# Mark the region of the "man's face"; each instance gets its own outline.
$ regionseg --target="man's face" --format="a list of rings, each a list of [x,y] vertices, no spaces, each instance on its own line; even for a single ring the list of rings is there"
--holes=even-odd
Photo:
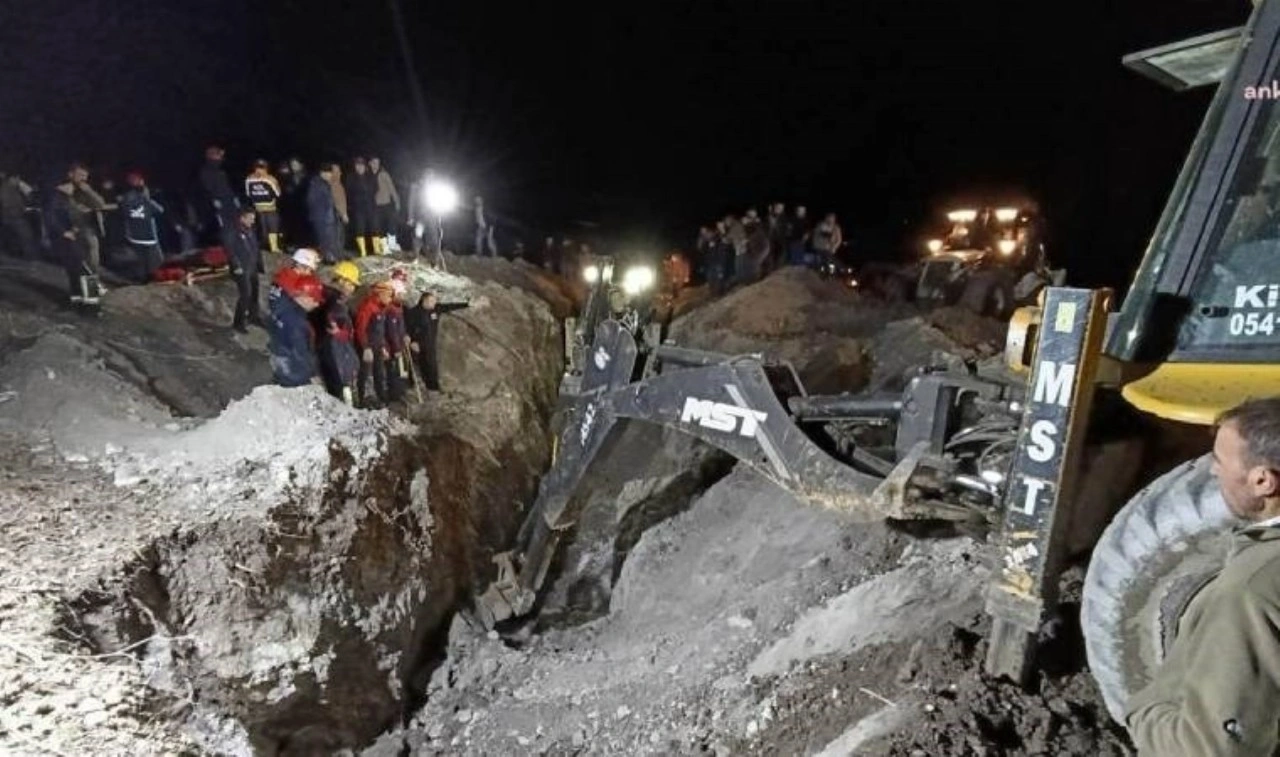
[[[1274,498],[1280,491],[1280,474],[1266,466],[1252,464],[1245,439],[1239,433],[1234,422],[1227,422],[1217,429],[1213,450],[1212,474],[1217,478],[1228,508],[1234,515],[1247,520],[1258,520],[1269,498]]]
[[[424,300],[424,304],[427,309],[434,309],[437,304],[437,298],[433,295],[428,295]]]
[[[354,163],[354,169],[357,174],[364,174],[367,169],[367,165],[364,163]]]
[[[240,216],[240,223],[242,227],[247,230],[253,228],[255,220],[255,214],[251,213],[242,213]]]
[[[320,305],[319,301],[309,296],[301,295],[296,298],[297,303],[306,311],[309,312],[314,310]]]
[[[373,158],[368,161],[368,167],[372,172],[377,173],[380,169],[381,164],[379,159]]]
[[[74,168],[71,173],[71,180],[77,184],[87,182],[89,178],[89,172],[83,168]]]
[[[383,305],[389,305],[394,298],[394,291],[389,288],[380,288],[377,292],[378,301]]]
[[[344,296],[350,296],[354,293],[356,286],[351,282],[345,279],[337,278],[333,281],[335,286]]]

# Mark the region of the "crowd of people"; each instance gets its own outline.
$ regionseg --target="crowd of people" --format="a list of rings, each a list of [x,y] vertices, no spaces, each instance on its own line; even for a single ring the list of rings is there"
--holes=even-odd
[[[227,234],[237,231],[242,211],[253,211],[255,236],[270,252],[284,252],[306,246],[319,252],[324,263],[402,251],[402,242],[416,254],[439,256],[444,243],[441,219],[423,212],[420,202],[404,202],[400,187],[377,156],[356,156],[346,165],[321,161],[312,171],[297,157],[273,165],[265,159],[255,160],[246,176],[234,179],[226,168],[224,148],[214,145],[205,150],[203,160],[187,192],[155,191],[140,171],[127,172],[121,186],[108,176],[91,183],[89,169],[79,162],[45,185],[34,186],[16,174],[0,173],[0,249],[14,257],[51,260],[65,268],[72,302],[85,299],[85,279],[96,280],[105,267],[117,281],[143,283],[153,281],[161,265],[196,251],[225,245]],[[495,222],[481,197],[474,198],[475,254],[497,255]],[[410,193],[421,191],[422,182],[413,184]]]
[[[783,265],[816,265],[834,256],[845,243],[844,234],[835,214],[830,212],[815,224],[810,219],[806,206],[798,204],[789,214],[784,202],[771,203],[763,219],[755,208],[748,208],[740,217],[730,214],[699,229],[693,267],[718,295],[731,285],[753,282]]]

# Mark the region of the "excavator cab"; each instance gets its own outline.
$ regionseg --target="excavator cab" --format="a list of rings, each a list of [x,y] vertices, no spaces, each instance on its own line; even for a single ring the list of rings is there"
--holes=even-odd
[[[1275,82],[1280,79],[1280,9],[1275,2],[1259,3],[1249,29],[1221,32],[1126,57],[1127,65],[1182,90],[1204,82],[1217,71],[1224,76],[1106,343],[1106,354],[1133,366],[1121,393],[1137,409],[1169,420],[1208,425],[1223,411],[1246,398],[1280,392],[1280,107]]]

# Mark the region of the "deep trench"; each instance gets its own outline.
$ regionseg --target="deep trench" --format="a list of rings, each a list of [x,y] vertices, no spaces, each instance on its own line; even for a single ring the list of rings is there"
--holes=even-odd
[[[341,445],[330,444],[329,483],[317,502],[275,503],[264,522],[215,521],[156,538],[93,587],[66,598],[56,619],[56,635],[96,655],[124,651],[156,672],[147,705],[153,717],[189,726],[198,719],[231,719],[243,725],[254,753],[288,755],[362,747],[406,722],[423,705],[432,673],[446,660],[449,624],[493,578],[492,554],[511,545],[549,461],[552,413],[560,359],[542,361],[557,370],[535,382],[520,408],[527,433],[490,450],[476,447],[476,435],[450,431],[448,421],[422,424],[419,435],[391,445],[369,470],[352,473],[354,459]],[[372,606],[398,586],[416,583],[423,595],[387,639],[372,640],[356,634],[333,614],[326,615],[311,646],[333,652],[326,678],[316,669],[298,668],[288,679],[292,693],[263,702],[265,685],[248,676],[216,676],[194,641],[179,641],[190,628],[242,612],[251,623],[271,617],[289,591],[307,597],[326,590],[317,567],[353,499],[377,503],[381,519],[368,517],[349,539],[345,554],[361,556],[337,573],[339,585],[354,587],[348,601],[356,608]],[[732,460],[707,448],[682,465],[621,457],[608,462],[611,482],[660,479],[664,482],[624,512],[613,512],[608,492],[592,502],[605,533],[573,533],[575,538],[601,540],[612,558],[599,576],[571,578],[570,583],[611,585],[642,532],[681,511],[732,467]],[[96,343],[107,370],[162,403],[176,417],[210,417],[231,399],[212,376],[195,376],[198,397],[186,399],[168,392],[156,362],[113,348],[105,338]],[[549,616],[579,621],[608,612],[608,596],[578,603],[575,588],[566,607]],[[411,485],[418,469],[428,474],[430,525],[412,519]],[[369,671],[386,665],[388,650],[398,654],[392,673],[400,694],[363,690],[377,685]],[[263,569],[255,574],[226,570],[232,556]],[[431,539],[429,559],[405,548]],[[563,343],[551,338],[544,348],[555,351]]]

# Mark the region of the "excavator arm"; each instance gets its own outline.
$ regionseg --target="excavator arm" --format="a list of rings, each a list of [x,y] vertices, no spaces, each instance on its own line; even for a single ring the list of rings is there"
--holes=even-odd
[[[623,424],[639,421],[689,435],[724,452],[809,503],[867,521],[886,519],[973,519],[973,509],[919,496],[929,481],[945,480],[994,496],[995,492],[973,476],[958,476],[946,448],[949,429],[955,426],[960,409],[977,402],[1004,407],[1005,385],[965,375],[937,373],[912,380],[904,395],[808,397],[790,365],[767,362],[757,355],[735,356],[666,346],[649,349],[642,380],[632,382],[639,353],[633,335],[614,320],[602,322],[586,355],[581,391],[576,394],[558,439],[553,467],[540,483],[537,499],[522,528],[515,549],[495,556],[499,577],[477,601],[477,613],[486,626],[530,612],[546,577],[561,537],[575,524],[585,499],[583,483],[597,459]],[[836,420],[898,427],[895,461],[862,455],[865,470],[834,456],[816,442],[805,427]]]

